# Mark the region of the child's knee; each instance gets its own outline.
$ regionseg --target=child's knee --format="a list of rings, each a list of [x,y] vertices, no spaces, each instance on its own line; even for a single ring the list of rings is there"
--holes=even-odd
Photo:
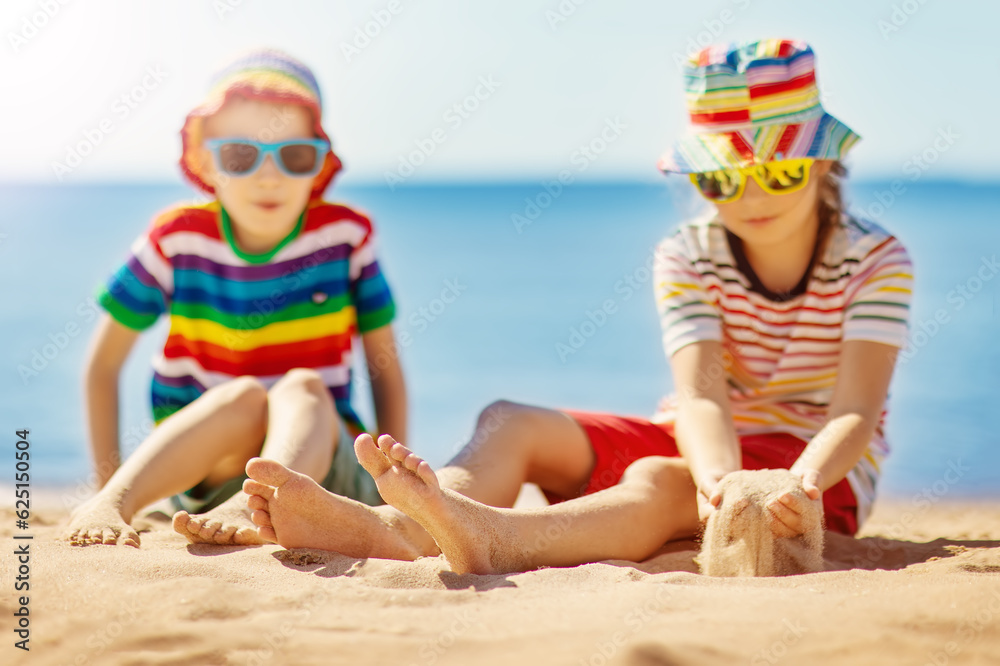
[[[231,406],[243,412],[251,413],[256,410],[266,408],[267,392],[264,386],[257,378],[250,376],[242,376],[210,389],[210,395],[223,406]]]
[[[620,483],[644,483],[659,487],[665,487],[674,486],[681,483],[691,483],[690,473],[683,459],[658,456],[648,456],[635,461],[628,466],[622,476]]]
[[[487,427],[494,431],[500,429],[505,424],[510,422],[511,418],[518,412],[521,405],[505,400],[497,400],[490,404],[481,411],[478,417],[477,424],[480,428]]]
[[[480,432],[485,431],[491,434],[503,430],[522,429],[527,431],[531,430],[540,410],[538,408],[506,400],[497,400],[489,405],[480,412],[477,424],[477,428]]]
[[[271,389],[271,393],[287,391],[307,392],[319,396],[329,397],[329,391],[322,377],[316,370],[308,368],[295,368],[286,373]]]

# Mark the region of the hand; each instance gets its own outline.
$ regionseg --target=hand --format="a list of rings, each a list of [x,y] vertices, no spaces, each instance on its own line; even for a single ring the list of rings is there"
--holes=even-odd
[[[718,490],[719,481],[731,472],[718,470],[704,474],[699,480],[698,484],[697,500],[699,516],[701,522],[707,521],[710,515],[715,512],[720,503],[722,498]]]
[[[793,472],[799,475],[803,482],[803,488],[810,500],[819,500],[822,494],[819,485],[821,480],[819,470],[808,468],[803,470],[793,470]]]
[[[789,538],[801,535],[806,531],[801,515],[805,508],[802,498],[786,493],[767,505],[772,517],[770,526],[775,537]],[[820,476],[818,470],[811,469],[793,470],[802,480],[803,489],[810,501],[819,502],[821,498],[821,491],[819,487]]]

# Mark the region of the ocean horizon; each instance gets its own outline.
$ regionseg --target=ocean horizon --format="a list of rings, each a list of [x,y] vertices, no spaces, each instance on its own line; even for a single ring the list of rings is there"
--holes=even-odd
[[[410,445],[438,467],[470,436],[478,411],[497,398],[541,405],[649,416],[672,382],[662,349],[649,268],[654,245],[692,212],[695,202],[686,189],[669,184],[619,182],[570,184],[504,182],[425,185],[344,184],[334,187],[327,197],[370,213],[377,228],[380,260],[397,302],[396,330],[410,395]],[[900,358],[890,393],[887,435],[893,452],[885,465],[879,494],[899,498],[960,499],[1000,496],[1000,347],[999,278],[1000,228],[995,222],[1000,182],[851,180],[847,194],[853,210],[887,228],[908,247],[916,272],[909,347]],[[9,430],[31,429],[33,485],[66,486],[82,483],[90,473],[81,390],[83,359],[99,310],[91,298],[156,212],[176,202],[197,200],[191,188],[177,184],[80,184],[68,186],[0,184],[0,198],[7,213],[0,227],[0,272],[6,315],[0,341],[8,353],[0,381],[0,412]],[[161,321],[134,348],[121,378],[122,451],[132,451],[151,429],[149,404],[150,359],[158,350],[167,329]],[[356,405],[366,423],[374,422],[363,379],[355,386]],[[13,481],[13,465],[0,476],[0,484]]]

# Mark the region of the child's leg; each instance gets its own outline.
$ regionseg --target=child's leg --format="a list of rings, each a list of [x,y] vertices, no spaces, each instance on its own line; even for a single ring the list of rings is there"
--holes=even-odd
[[[122,465],[99,493],[75,510],[63,537],[76,545],[123,543],[138,547],[139,537],[129,524],[135,512],[148,504],[192,487],[218,470],[220,466],[232,468],[232,457],[247,459],[258,452],[266,430],[266,390],[255,379],[243,377],[213,388],[163,422]],[[257,539],[252,532],[245,537]]]
[[[426,462],[386,435],[381,436],[377,447],[371,440],[359,440],[357,450],[361,463],[374,477],[382,497],[420,523],[434,537],[455,572],[484,574],[520,571],[546,566],[568,566],[608,559],[642,561],[670,539],[695,535],[699,526],[695,487],[682,458],[646,457],[630,464],[617,487],[540,509],[522,510],[495,508],[475,501],[441,485],[437,476]]]
[[[442,485],[487,505],[511,507],[524,482],[535,482],[545,489],[564,496],[575,496],[588,480],[595,461],[587,436],[574,420],[561,412],[499,401],[482,412],[472,439],[439,474]],[[417,522],[392,506],[370,507],[327,492],[311,480],[266,460],[252,460],[246,468],[251,479],[244,484],[261,536],[289,548],[310,547],[335,551],[358,557],[413,559],[421,555],[435,555],[439,552],[433,540]],[[354,448],[371,440],[363,435]]]
[[[499,507],[512,507],[524,483],[534,483],[544,490],[563,497],[577,497],[588,482],[596,460],[586,433],[570,416],[558,411],[498,400],[480,414],[472,440],[437,473],[441,485],[484,504]]]
[[[313,370],[297,369],[289,372],[271,388],[267,395],[267,433],[263,448],[259,450],[260,457],[275,461],[316,481],[322,480],[329,470],[340,432],[339,422],[333,401],[321,377]],[[195,543],[232,544],[262,543],[250,518],[246,495],[238,492],[223,503],[207,512],[193,516],[181,510],[174,517],[174,529]],[[238,467],[229,473],[228,477],[241,475],[248,461],[257,451],[238,459]],[[247,539],[247,529],[252,533],[252,539]]]

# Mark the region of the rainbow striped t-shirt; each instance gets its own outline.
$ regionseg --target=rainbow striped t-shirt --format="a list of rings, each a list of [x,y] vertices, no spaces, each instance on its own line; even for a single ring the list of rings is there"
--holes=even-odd
[[[158,423],[197,398],[208,389],[239,376],[252,375],[269,387],[294,368],[312,368],[322,376],[346,425],[356,434],[364,429],[350,402],[353,336],[390,324],[395,310],[391,294],[375,255],[372,224],[366,217],[346,207],[319,201],[312,201],[289,236],[267,254],[251,255],[240,250],[234,241],[228,216],[216,200],[205,205],[182,205],[161,213],[134,243],[126,261],[98,291],[98,301],[121,325],[144,331],[165,314],[169,316],[169,332],[162,352],[154,359],[151,395],[153,418]]]
[[[759,280],[742,251],[742,243],[711,214],[685,224],[656,248],[655,291],[662,326],[664,347],[668,357],[687,344],[701,340],[722,341],[724,356],[717,362],[726,379],[737,434],[787,432],[808,441],[824,426],[835,384],[842,341],[867,340],[902,348],[906,346],[913,275],[912,265],[903,244],[879,225],[844,214],[830,233],[823,256],[797,286],[787,293],[771,293]],[[887,411],[883,405],[879,424],[865,455],[847,477],[857,499],[860,523],[870,512],[881,462],[889,451],[883,428]],[[676,417],[677,395],[668,395],[661,402],[654,421],[672,424]]]

